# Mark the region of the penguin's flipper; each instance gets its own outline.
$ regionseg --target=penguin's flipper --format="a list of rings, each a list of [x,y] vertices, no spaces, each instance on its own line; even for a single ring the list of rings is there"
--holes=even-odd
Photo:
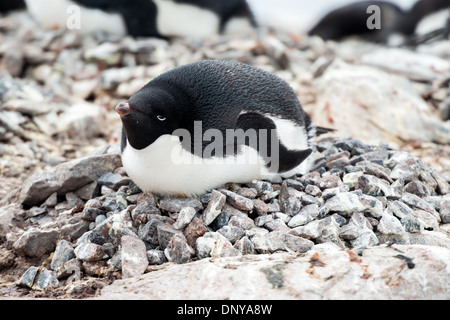
[[[245,133],[249,130],[255,130],[258,142],[257,145],[257,150],[261,157],[266,161],[266,166],[271,170],[269,171],[280,173],[288,171],[298,166],[312,153],[312,149],[296,150],[288,149],[281,141],[277,132],[277,127],[273,120],[257,112],[248,112],[240,115],[237,122],[237,128],[242,129]],[[245,135],[245,145],[253,147],[255,145],[248,140],[251,135]]]

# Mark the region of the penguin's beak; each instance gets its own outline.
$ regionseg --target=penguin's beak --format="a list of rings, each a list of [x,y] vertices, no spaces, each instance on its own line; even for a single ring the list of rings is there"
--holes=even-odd
[[[115,111],[122,117],[129,115],[130,115],[132,110],[131,109],[128,103],[120,103],[115,107]]]

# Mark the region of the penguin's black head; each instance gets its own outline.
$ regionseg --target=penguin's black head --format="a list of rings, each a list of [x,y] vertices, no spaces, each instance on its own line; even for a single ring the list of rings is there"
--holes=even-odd
[[[130,98],[127,103],[121,103],[116,106],[115,110],[120,115],[123,125],[127,140],[132,147],[138,150],[143,149],[150,145],[160,137],[165,134],[172,134],[178,127],[180,118],[180,114],[174,97],[165,91],[160,89],[152,89],[144,87]]]

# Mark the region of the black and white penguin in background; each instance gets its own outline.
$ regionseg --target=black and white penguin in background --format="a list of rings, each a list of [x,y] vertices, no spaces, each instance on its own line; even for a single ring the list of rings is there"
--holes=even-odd
[[[1,0],[0,3],[0,13],[6,13],[11,11],[25,9],[26,7],[25,0]]]
[[[178,67],[154,79],[131,97],[128,102],[117,105],[116,110],[120,116],[123,124],[121,151],[124,168],[131,179],[144,191],[162,195],[171,194],[190,196],[199,195],[230,182],[243,183],[258,179],[272,179],[278,176],[288,177],[309,172],[314,163],[315,139],[317,132],[328,130],[313,125],[309,116],[304,112],[294,91],[287,82],[268,72],[252,66],[236,62],[216,60],[205,60]]]
[[[403,9],[393,2],[383,1],[360,1],[345,5],[334,10],[325,15],[316,25],[309,30],[308,35],[318,35],[325,40],[334,40],[339,41],[351,36],[358,36],[366,40],[375,42],[388,43],[391,36],[400,35],[408,37],[413,37],[424,32],[421,26],[423,20],[441,10],[449,10],[450,4],[450,0],[419,0],[409,9]],[[367,9],[371,6],[378,6],[380,15],[379,28],[368,28],[368,18],[376,12]],[[434,24],[436,28],[441,28],[446,26],[445,19],[434,19]]]
[[[122,36],[128,34],[135,37],[158,37],[162,38],[177,37],[202,37],[214,34],[233,32],[244,32],[255,29],[255,21],[249,6],[245,0],[106,0],[25,0],[30,13],[36,21],[46,28],[66,28],[69,15],[79,15],[79,28],[75,28],[82,34],[88,34],[98,30],[115,35]]]

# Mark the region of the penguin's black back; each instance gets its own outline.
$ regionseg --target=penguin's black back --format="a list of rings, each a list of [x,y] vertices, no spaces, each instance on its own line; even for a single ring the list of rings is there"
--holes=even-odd
[[[125,22],[129,34],[135,37],[152,37],[167,38],[160,34],[156,26],[157,8],[153,1],[149,0],[75,0],[73,1],[85,7],[98,9],[121,14]]]
[[[139,100],[156,88],[168,91],[179,102],[183,120],[187,128],[195,121],[202,121],[203,129],[213,128],[218,129],[235,128],[238,118],[242,111],[255,112],[262,114],[268,114],[293,121],[302,126],[306,125],[306,116],[295,93],[288,83],[276,76],[261,69],[242,63],[218,60],[204,60],[176,68],[161,75],[150,82],[133,96]]]
[[[0,13],[5,13],[13,10],[17,10],[26,8],[26,4],[25,4],[24,0],[1,0],[0,3]]]
[[[174,2],[182,4],[187,4],[194,5],[198,7],[212,11],[220,18],[220,27],[222,32],[225,25],[231,18],[236,17],[243,17],[249,19],[253,26],[256,26],[256,22],[252,12],[246,0],[225,0],[227,1],[219,0],[173,0]]]

